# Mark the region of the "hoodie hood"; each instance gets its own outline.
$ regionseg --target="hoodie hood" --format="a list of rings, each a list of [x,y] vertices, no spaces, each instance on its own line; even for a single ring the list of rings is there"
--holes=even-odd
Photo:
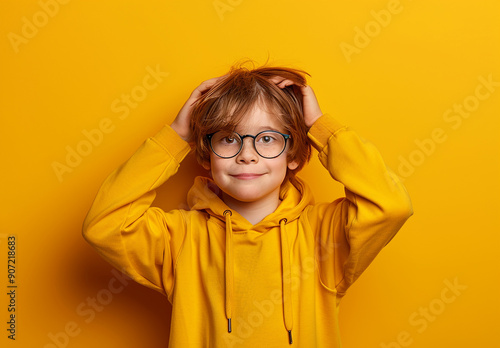
[[[279,226],[279,221],[285,217],[289,223],[298,218],[306,206],[314,203],[312,194],[306,183],[298,178],[294,178],[292,182],[287,180],[282,186],[280,192],[280,198],[281,202],[277,209],[255,225],[253,225],[235,211],[232,211],[232,227],[234,231],[238,231],[251,229],[258,232],[265,232],[274,227]],[[204,210],[209,214],[224,221],[224,211],[231,210],[221,199],[221,191],[211,178],[199,176],[195,178],[195,182],[188,194],[188,204],[191,210]]]
[[[191,210],[203,210],[213,217],[225,222],[226,239],[225,268],[225,295],[226,317],[228,324],[228,332],[232,331],[231,318],[232,320],[233,298],[234,264],[232,239],[233,231],[243,231],[251,229],[257,232],[265,233],[275,227],[279,227],[281,243],[282,283],[283,315],[285,328],[288,332],[289,344],[293,343],[292,335],[293,321],[292,311],[291,270],[290,247],[286,230],[286,225],[299,217],[305,207],[314,203],[312,194],[305,182],[298,178],[294,178],[293,182],[288,180],[281,186],[280,193],[281,202],[277,209],[254,226],[237,212],[229,208],[221,199],[221,191],[211,178],[203,177],[197,177],[193,186],[188,193],[188,204]]]

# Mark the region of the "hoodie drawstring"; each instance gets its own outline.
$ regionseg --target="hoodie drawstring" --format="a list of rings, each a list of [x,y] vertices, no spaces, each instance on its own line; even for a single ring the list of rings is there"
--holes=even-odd
[[[290,251],[285,227],[288,219],[280,219],[280,226],[281,257],[282,261],[282,294],[283,306],[284,324],[288,334],[289,345],[293,343],[292,337],[293,319],[292,311],[293,307],[292,303],[291,264]],[[225,263],[225,307],[226,317],[228,321],[228,332],[231,333],[232,329],[231,323],[232,315],[233,290],[234,278],[234,263],[232,245],[232,229],[231,220],[232,212],[226,209],[223,214],[225,216],[226,228],[226,237],[225,241],[226,246]]]
[[[287,234],[286,233],[286,225],[287,219],[281,219],[280,222],[281,249],[282,265],[282,289],[283,307],[285,327],[288,332],[289,340],[289,344],[293,344],[292,335],[293,322],[292,303],[291,264],[290,253]]]
[[[234,272],[233,266],[232,241],[232,229],[231,220],[232,212],[229,210],[225,210],[223,214],[224,214],[226,222],[226,236],[225,240],[226,244],[225,267],[225,287],[226,317],[228,321],[228,332],[230,333],[232,330],[231,324],[232,312],[233,286]]]

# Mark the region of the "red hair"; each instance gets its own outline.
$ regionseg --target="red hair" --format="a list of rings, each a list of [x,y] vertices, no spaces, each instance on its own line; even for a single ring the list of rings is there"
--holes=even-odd
[[[231,68],[228,74],[222,78],[196,101],[193,108],[191,118],[192,140],[194,144],[197,160],[202,165],[210,162],[210,148],[205,135],[221,130],[234,130],[241,119],[258,103],[270,113],[276,116],[284,128],[286,133],[291,135],[287,152],[288,162],[296,161],[298,165],[297,169],[287,171],[287,178],[291,178],[309,161],[311,154],[311,147],[307,135],[308,127],[305,125],[302,106],[302,95],[299,87],[306,84],[305,74],[311,76],[305,71],[289,68],[264,66],[257,68],[249,69],[240,64]],[[269,79],[276,77],[293,81],[295,85],[288,86],[282,89]]]

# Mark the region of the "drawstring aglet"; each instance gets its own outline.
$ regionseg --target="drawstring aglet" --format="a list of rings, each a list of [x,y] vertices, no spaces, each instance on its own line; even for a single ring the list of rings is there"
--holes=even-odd
[[[292,334],[291,330],[288,330],[289,342],[289,344],[292,344],[293,342],[292,338]]]
[[[232,331],[231,322],[231,318],[228,318],[228,332],[231,333]]]

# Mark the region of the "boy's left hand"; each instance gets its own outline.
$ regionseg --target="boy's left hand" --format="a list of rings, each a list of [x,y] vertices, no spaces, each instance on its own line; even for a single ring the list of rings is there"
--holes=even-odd
[[[308,85],[297,85],[300,89],[303,99],[303,109],[304,119],[306,126],[310,128],[318,118],[320,118],[323,114],[320,108],[318,101],[312,88]],[[271,79],[278,87],[283,88],[295,84],[293,81],[279,77],[280,76],[276,76]]]

